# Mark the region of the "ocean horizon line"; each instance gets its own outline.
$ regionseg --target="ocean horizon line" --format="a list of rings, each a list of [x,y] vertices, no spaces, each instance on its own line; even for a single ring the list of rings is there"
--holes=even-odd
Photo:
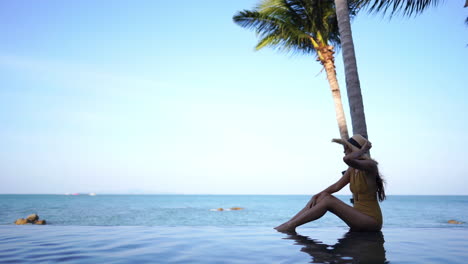
[[[155,195],[178,196],[178,195],[182,196],[186,195],[187,196],[305,196],[314,195],[313,193],[307,194],[245,194],[221,194],[199,193],[150,193],[152,192],[144,193],[106,193],[84,192],[79,192],[75,193],[0,193],[0,195],[49,195],[72,196],[92,196],[117,195],[127,195],[131,196],[146,195]],[[468,194],[388,194],[385,196],[468,196]],[[351,196],[350,192],[349,194],[333,194],[336,196]]]

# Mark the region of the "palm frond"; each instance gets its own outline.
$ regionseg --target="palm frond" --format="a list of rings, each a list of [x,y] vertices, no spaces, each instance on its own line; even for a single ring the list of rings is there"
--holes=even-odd
[[[316,53],[311,41],[311,37],[317,41],[320,37],[321,45],[329,45],[340,46],[339,33],[334,3],[334,0],[263,0],[252,10],[243,10],[234,15],[233,19],[235,23],[242,27],[254,30],[260,38],[256,48],[258,50],[268,46],[281,51],[307,53]],[[351,14],[355,15],[358,9],[350,0],[350,6]]]
[[[275,46],[279,45],[280,42],[273,33],[262,38],[258,43],[255,48],[257,50],[259,50],[267,46],[271,46],[275,47]]]
[[[400,13],[405,16],[410,16],[418,14],[424,11],[432,6],[436,6],[445,0],[349,0],[358,8],[367,9],[371,13],[375,13],[390,14],[390,17]]]
[[[286,17],[276,16],[255,11],[244,10],[240,12],[233,17],[234,22],[242,27],[250,29],[254,29],[259,36],[263,37],[267,35],[274,34],[279,37],[283,37],[295,35],[300,35],[304,33],[302,30],[294,26],[294,24],[285,21]]]

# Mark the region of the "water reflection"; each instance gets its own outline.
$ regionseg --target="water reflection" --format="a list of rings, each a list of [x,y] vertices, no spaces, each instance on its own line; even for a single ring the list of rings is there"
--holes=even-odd
[[[334,245],[327,245],[318,240],[309,238],[309,237],[296,234],[291,234],[284,239],[294,240],[296,245],[302,245],[301,251],[309,254],[312,258],[311,263],[389,263],[386,259],[384,245],[384,238],[382,232],[348,232]]]

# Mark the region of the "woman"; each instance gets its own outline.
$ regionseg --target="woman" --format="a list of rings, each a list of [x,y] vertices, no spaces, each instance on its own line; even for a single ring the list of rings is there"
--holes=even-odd
[[[366,154],[372,146],[370,142],[361,135],[357,134],[348,140],[334,139],[332,141],[343,145],[345,155],[343,160],[349,167],[343,175],[338,181],[321,192],[313,196],[304,208],[292,218],[275,229],[281,232],[295,232],[295,228],[306,223],[320,218],[328,211],[332,212],[344,221],[351,229],[351,231],[380,231],[382,227],[382,216],[378,200],[382,202],[385,198],[382,178],[380,177],[376,161],[373,160]],[[353,196],[352,200],[354,207],[349,206],[331,194],[340,190],[349,183]]]

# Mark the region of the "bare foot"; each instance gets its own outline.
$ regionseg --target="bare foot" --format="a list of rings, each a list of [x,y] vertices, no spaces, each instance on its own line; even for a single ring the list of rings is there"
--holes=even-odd
[[[274,228],[275,229],[279,232],[286,233],[296,233],[295,229],[296,228],[291,226],[287,223],[285,223],[281,225]]]

